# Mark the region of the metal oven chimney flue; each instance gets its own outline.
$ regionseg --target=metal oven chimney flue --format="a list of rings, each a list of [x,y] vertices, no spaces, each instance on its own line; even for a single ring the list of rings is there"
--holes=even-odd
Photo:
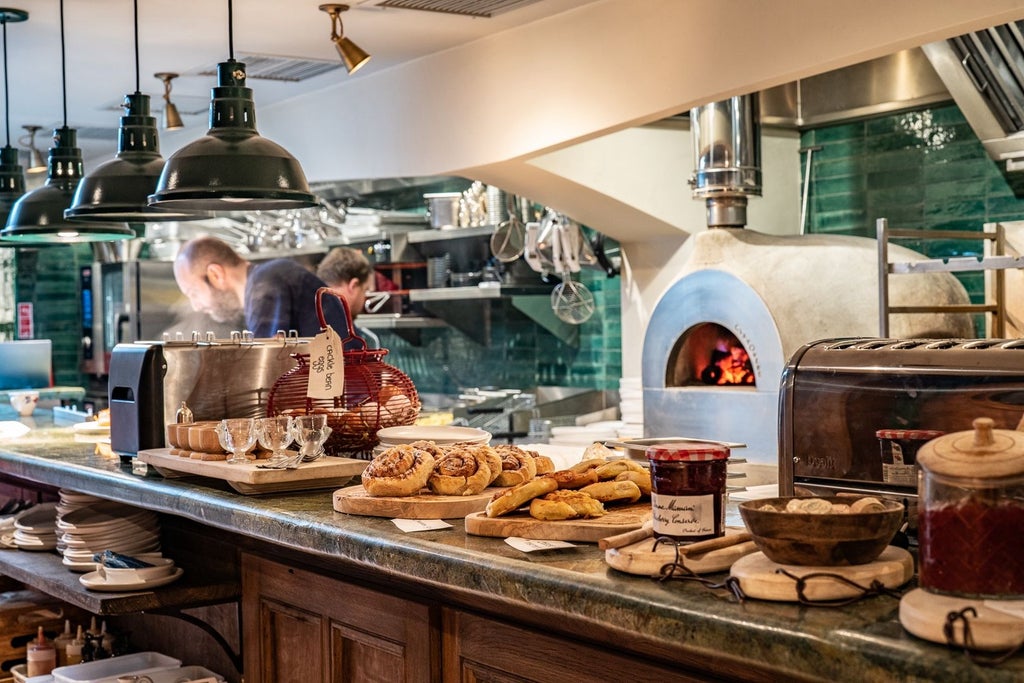
[[[747,196],[753,195],[761,196],[761,167],[759,101],[758,95],[754,93],[696,107],[690,111],[696,170],[689,180],[695,198],[703,198],[706,202],[708,227],[742,227],[746,225]]]

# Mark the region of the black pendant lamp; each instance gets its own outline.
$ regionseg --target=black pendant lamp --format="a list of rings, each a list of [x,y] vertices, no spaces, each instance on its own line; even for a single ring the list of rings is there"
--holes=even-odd
[[[60,0],[62,86],[64,125],[54,131],[54,145],[49,151],[47,180],[44,185],[22,196],[13,206],[5,227],[0,233],[0,239],[14,242],[40,244],[56,244],[107,241],[133,238],[136,234],[124,224],[107,224],[74,222],[65,220],[64,213],[71,203],[76,188],[84,173],[81,149],[76,146],[77,130],[67,127],[66,78],[64,39],[64,1]]]
[[[10,145],[10,124],[8,82],[7,38],[7,24],[27,21],[28,13],[19,9],[0,8],[0,23],[2,23],[3,45],[4,93],[4,114],[6,133],[6,145],[0,149],[0,220],[5,222],[13,205],[25,192],[26,187],[23,169],[20,164],[18,150]]]
[[[233,59],[233,18],[232,1],[228,0],[229,60],[218,64],[218,86],[212,89],[209,131],[206,135],[175,152],[167,161],[155,192],[150,198],[150,207],[181,211],[233,212],[256,210],[300,209],[317,206],[317,198],[311,192],[299,162],[282,147],[258,134],[255,123],[255,108],[251,89],[245,86],[245,65]]]
[[[155,189],[165,161],[160,154],[156,118],[150,115],[150,97],[140,92],[138,0],[134,0],[135,81],[136,92],[125,96],[125,115],[121,117],[118,140],[118,150],[115,158],[101,165],[84,177],[78,185],[71,207],[64,214],[68,220],[106,220],[138,224],[142,223],[191,220],[203,217],[195,213],[163,211],[148,206],[148,197]]]

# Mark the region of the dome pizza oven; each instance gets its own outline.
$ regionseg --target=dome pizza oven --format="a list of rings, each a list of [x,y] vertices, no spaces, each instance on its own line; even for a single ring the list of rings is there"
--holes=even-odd
[[[777,464],[780,383],[787,360],[805,344],[827,338],[876,335],[878,331],[878,248],[874,239],[828,235],[773,236],[745,229],[747,196],[761,192],[755,98],[742,97],[692,110],[697,173],[692,181],[695,197],[706,200],[709,230],[695,233],[683,247],[683,268],[655,306],[645,336],[642,357],[645,432],[648,437],[681,436],[747,443],[746,458],[753,462]],[[890,281],[891,304],[968,304],[968,295],[957,279],[948,273],[928,273]],[[971,337],[974,332],[968,314],[931,313],[892,316],[893,337]],[[901,261],[923,260],[922,254],[890,244],[890,256]]]

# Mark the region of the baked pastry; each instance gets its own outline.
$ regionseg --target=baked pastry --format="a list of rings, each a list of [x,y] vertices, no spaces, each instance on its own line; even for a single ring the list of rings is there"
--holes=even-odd
[[[537,477],[530,480],[502,491],[495,495],[488,503],[485,510],[488,517],[495,517],[513,512],[533,499],[551,492],[557,489],[557,482],[550,477]]]
[[[538,476],[553,473],[555,470],[555,466],[554,462],[550,457],[539,454],[533,451],[527,451],[534,456],[534,459]]]
[[[641,489],[633,481],[604,481],[584,487],[581,491],[604,503],[617,502],[637,502],[641,496]]]
[[[428,487],[436,494],[457,496],[478,494],[486,488],[491,480],[491,471],[486,459],[480,452],[464,447],[456,446],[447,448],[439,457],[435,458],[434,465],[427,482]]]
[[[481,444],[466,444],[465,446],[476,455],[483,457],[486,461],[489,469],[491,477],[488,485],[494,482],[502,472],[502,459],[496,450],[492,446]]]
[[[537,472],[534,458],[526,451],[514,445],[504,444],[494,447],[502,461],[502,472],[493,483],[497,486],[514,486],[531,480],[536,477]]]
[[[556,471],[547,476],[553,477],[558,483],[558,489],[578,489],[591,484],[598,483],[598,478],[596,468],[593,468],[581,473],[576,472],[570,469]]]
[[[361,478],[364,489],[371,496],[406,496],[415,495],[425,486],[433,469],[435,460],[432,454],[426,450],[407,444],[389,447],[373,459],[362,472]]]
[[[530,513],[533,518],[544,520],[558,520],[599,517],[605,515],[605,510],[601,502],[591,496],[580,491],[570,490],[557,490],[538,498],[534,498],[530,504]]]
[[[820,498],[806,497],[801,498],[794,498],[788,501],[785,512],[809,514],[828,514],[832,513],[832,504],[828,501]]]
[[[609,461],[604,464],[597,467],[596,469],[599,480],[610,480],[615,479],[620,473],[628,471],[641,472],[647,470],[643,466],[636,462],[627,458],[620,458],[615,460]]]
[[[581,461],[570,466],[568,469],[577,473],[584,473],[588,470],[595,469],[600,466],[606,464],[606,459],[602,458],[586,458]]]
[[[652,489],[652,481],[650,471],[644,468],[643,471],[628,471],[620,473],[614,480],[619,481],[628,480],[634,482],[640,488],[642,495],[651,495]]]
[[[584,450],[583,460],[596,459],[609,460],[619,456],[619,454],[615,451],[609,448],[600,442],[594,442]]]
[[[885,505],[878,499],[874,497],[867,497],[858,499],[850,504],[849,512],[853,513],[876,512],[881,512],[886,510]],[[833,503],[833,508],[836,506]]]

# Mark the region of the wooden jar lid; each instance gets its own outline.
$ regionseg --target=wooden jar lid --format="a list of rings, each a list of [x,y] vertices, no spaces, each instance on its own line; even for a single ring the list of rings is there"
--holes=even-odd
[[[917,463],[925,470],[940,474],[978,479],[995,478],[1024,474],[1024,432],[1014,430],[994,429],[994,420],[985,417],[973,420],[973,430],[952,433],[927,442],[917,453]]]

